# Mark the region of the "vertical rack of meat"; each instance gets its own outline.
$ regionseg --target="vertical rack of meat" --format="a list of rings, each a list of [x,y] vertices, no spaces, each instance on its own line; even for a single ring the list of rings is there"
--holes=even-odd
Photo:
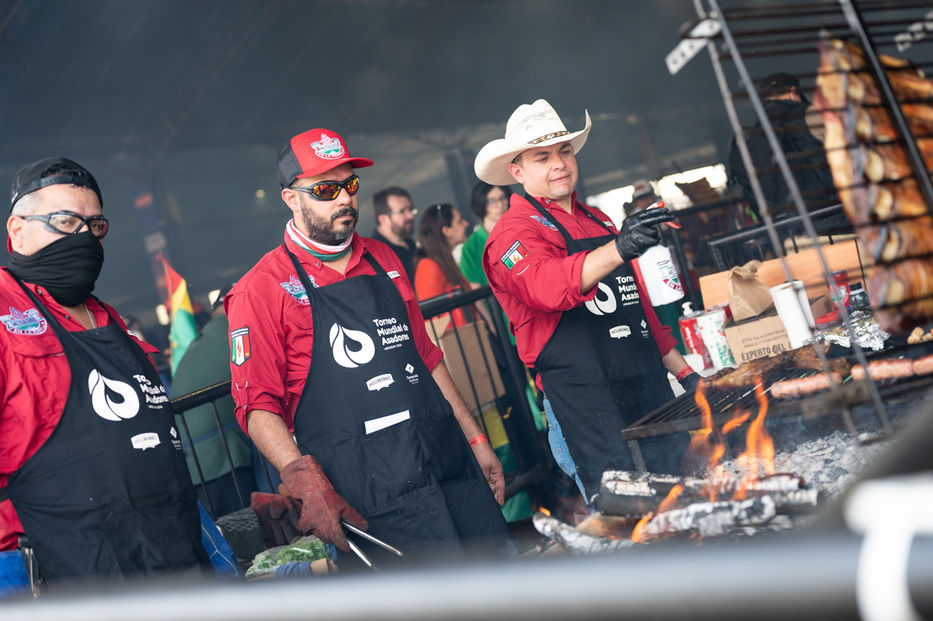
[[[827,282],[833,282],[832,270],[820,249],[821,245],[805,201],[794,174],[800,167],[791,164],[759,95],[736,39],[742,37],[750,55],[778,56],[782,54],[801,53],[800,43],[810,42],[805,49],[809,54],[814,54],[816,37],[804,33],[815,35],[821,24],[830,23],[834,36],[854,36],[846,21],[841,7],[821,3],[817,5],[798,4],[766,7],[757,6],[723,11],[717,0],[708,0],[710,11],[704,14],[698,2],[697,8],[701,18],[712,18],[718,20],[722,51],[709,39],[707,45],[730,122],[736,137],[736,145],[748,175],[752,193],[761,210],[765,228],[777,255],[783,259],[785,254],[763,194],[758,172],[755,168],[736,109],[736,98],[744,96],[752,106],[763,134],[773,154],[773,161],[787,188],[804,230],[817,249],[822,271]],[[870,394],[877,420],[883,433],[891,432],[890,420],[878,390],[869,377]],[[739,19],[775,20],[775,27],[765,25],[733,35],[729,22],[730,16]],[[856,360],[861,364],[865,364],[865,354],[858,345],[848,312],[844,307],[839,313],[850,336]],[[731,91],[723,69],[723,60],[731,61],[744,88],[744,94],[738,94]],[[787,22],[797,17],[810,22],[798,27],[787,27]],[[828,376],[832,378],[824,353],[818,350],[817,354]],[[784,267],[787,280],[792,280],[793,276],[785,262]],[[798,48],[790,48],[790,44],[798,44]],[[819,14],[819,21],[812,18]]]

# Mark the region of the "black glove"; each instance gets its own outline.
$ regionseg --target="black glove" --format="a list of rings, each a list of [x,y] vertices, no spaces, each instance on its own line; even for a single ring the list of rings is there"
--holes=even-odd
[[[625,218],[622,224],[621,230],[616,239],[616,247],[621,257],[626,261],[630,261],[636,258],[649,248],[656,245],[660,242],[660,232],[656,225],[675,219],[673,213],[666,207],[641,211]]]
[[[687,394],[693,394],[695,393],[700,380],[700,376],[696,372],[692,372],[679,380],[679,382]]]

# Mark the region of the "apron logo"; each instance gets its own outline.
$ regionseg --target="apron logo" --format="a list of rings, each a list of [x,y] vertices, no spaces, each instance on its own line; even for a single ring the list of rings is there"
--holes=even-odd
[[[44,333],[47,329],[47,321],[34,307],[21,312],[12,307],[9,307],[9,314],[0,316],[0,321],[10,333],[17,335],[39,335]]]
[[[392,270],[386,273],[388,275],[390,279],[395,279],[399,277],[400,273],[396,270]]]
[[[504,254],[499,258],[509,271],[519,262],[529,254],[520,241],[515,241]]]
[[[177,450],[182,450],[182,444],[178,437],[178,433],[175,427],[171,426],[169,431],[172,438],[171,443],[172,441],[173,447]]]
[[[154,448],[160,444],[160,440],[158,434],[153,432],[149,432],[145,433],[139,434],[131,437],[131,442],[134,449],[145,450],[148,448]]]
[[[631,335],[631,328],[627,325],[613,326],[609,331],[610,337],[616,339],[620,339]]]
[[[148,406],[154,409],[162,409],[164,405],[169,403],[169,399],[164,387],[161,383],[154,385],[145,375],[139,374],[132,375],[136,380]]]
[[[415,384],[419,383],[419,375],[414,372],[415,368],[412,364],[408,363],[404,368],[406,374],[406,378],[410,384]]]
[[[139,398],[135,390],[128,383],[104,377],[98,370],[92,369],[88,377],[88,387],[94,411],[103,419],[116,422],[135,417],[139,410]],[[118,402],[111,398],[111,394],[119,398]]]
[[[251,345],[248,326],[231,331],[231,362],[236,365],[240,366],[251,357]]]
[[[558,230],[556,226],[541,215],[532,215],[529,217],[549,229],[554,231]]]
[[[394,379],[391,374],[384,374],[372,378],[365,383],[369,391],[378,391],[389,386],[394,383]]]
[[[585,302],[585,307],[593,314],[599,316],[611,314],[617,310],[617,304],[615,296],[611,288],[602,282],[599,282],[597,293],[593,300]]]
[[[374,342],[365,332],[347,329],[334,322],[329,333],[329,340],[335,362],[342,367],[352,369],[368,363],[373,359],[375,352]],[[350,350],[348,341],[356,343],[358,348]]]
[[[646,320],[642,319],[640,324],[642,329],[641,332],[643,338],[647,339],[649,336],[649,331],[647,325]]]

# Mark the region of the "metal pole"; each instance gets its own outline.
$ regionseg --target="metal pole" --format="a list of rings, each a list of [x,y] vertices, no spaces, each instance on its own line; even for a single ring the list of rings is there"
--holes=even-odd
[[[827,283],[833,283],[832,272],[821,249],[817,234],[800,191],[776,134],[736,44],[716,0],[709,0],[713,13],[720,23],[722,36],[742,81],[789,190],[806,231],[813,241]],[[780,258],[788,281],[794,280],[778,238],[753,167],[744,137],[721,66],[715,45],[710,41],[708,47],[730,120],[736,133],[736,142],[747,170],[754,194],[770,237]],[[885,434],[890,434],[893,429],[876,384],[869,374],[865,374],[878,420]],[[856,338],[848,312],[844,307],[839,307],[839,313],[846,327],[856,359],[866,369],[867,359]],[[818,346],[815,350],[823,369],[835,384],[823,351]]]

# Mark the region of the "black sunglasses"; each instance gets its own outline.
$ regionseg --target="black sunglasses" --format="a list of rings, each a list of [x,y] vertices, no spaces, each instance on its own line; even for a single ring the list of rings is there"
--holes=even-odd
[[[313,199],[321,201],[328,201],[336,199],[339,194],[341,189],[345,189],[350,197],[354,195],[359,191],[360,181],[358,175],[353,175],[343,181],[325,181],[319,182],[307,187],[293,186],[291,189],[303,192],[309,194]]]
[[[19,216],[26,220],[40,221],[44,223],[44,227],[51,232],[68,235],[76,234],[86,225],[92,234],[98,238],[103,238],[109,230],[109,221],[103,216],[84,217],[71,211],[60,211],[42,215]]]

